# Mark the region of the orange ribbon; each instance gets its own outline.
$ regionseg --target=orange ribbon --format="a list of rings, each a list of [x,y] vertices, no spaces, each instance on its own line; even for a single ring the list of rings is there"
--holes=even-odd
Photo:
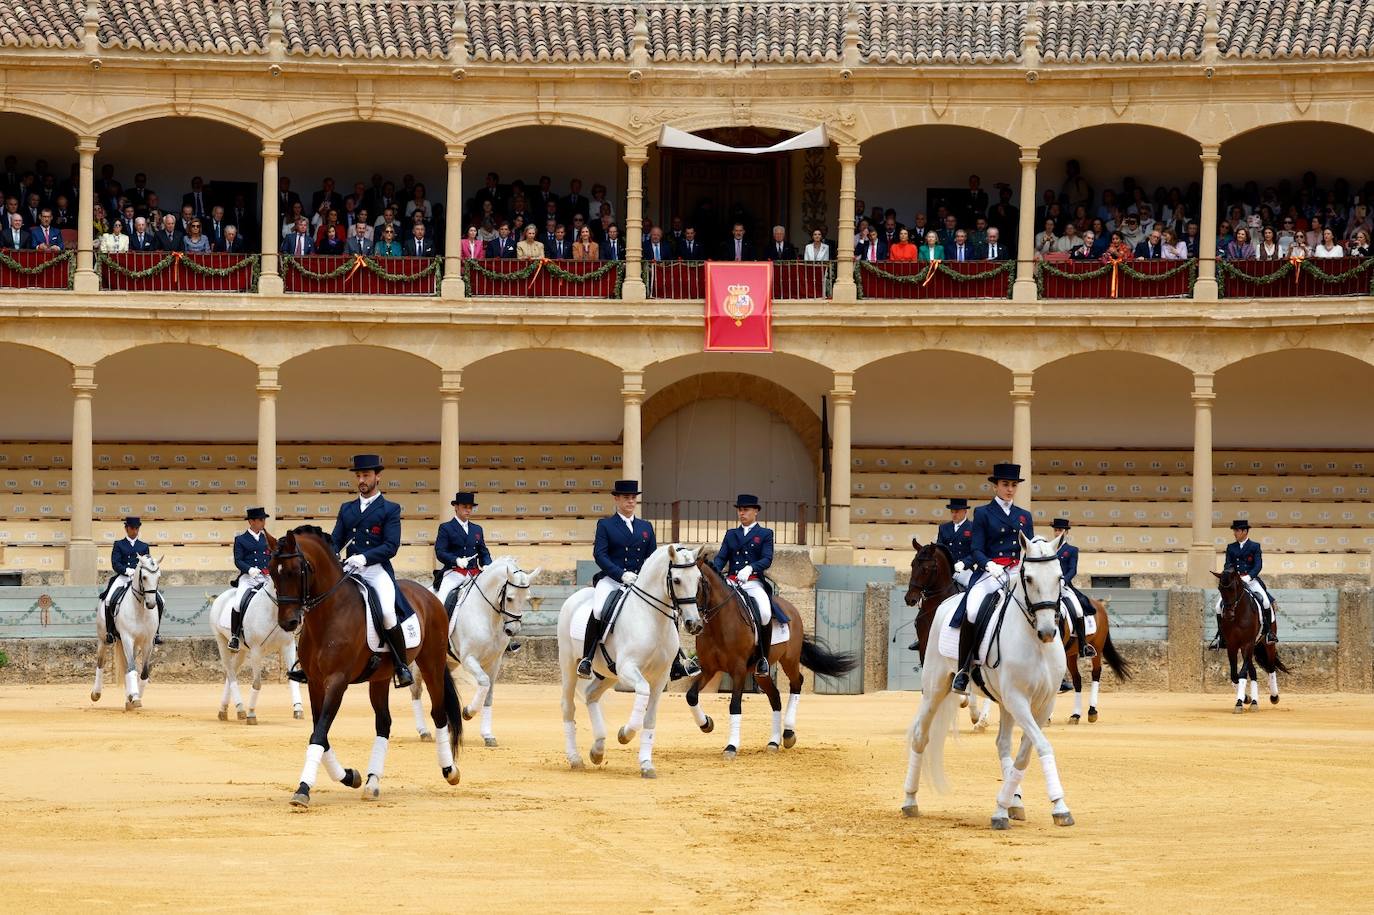
[[[173,281],[174,285],[179,285],[179,266],[183,256],[183,252],[173,252],[174,263],[173,264]]]
[[[1296,292],[1299,278],[1301,271],[1301,266],[1303,258],[1294,257],[1290,257],[1289,261],[1293,268],[1293,287]]]
[[[360,254],[355,254],[353,265],[344,278],[344,283],[347,283],[357,271],[365,265],[365,258]]]
[[[1111,279],[1110,296],[1114,298],[1118,297],[1119,265],[1121,262],[1121,258],[1113,258],[1110,260],[1111,266]]]
[[[530,278],[527,284],[527,291],[532,287],[542,270],[544,265],[550,262],[550,258],[540,258],[536,269]]]
[[[937,271],[941,261],[937,259],[930,261],[928,269],[925,277],[921,284],[922,287],[926,287],[933,278]]]

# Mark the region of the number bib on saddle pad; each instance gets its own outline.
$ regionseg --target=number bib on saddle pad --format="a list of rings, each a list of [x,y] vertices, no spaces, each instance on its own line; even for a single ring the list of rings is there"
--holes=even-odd
[[[385,650],[378,629],[376,618],[379,614],[375,612],[373,607],[374,595],[364,582],[355,580],[365,603],[365,615],[367,626],[367,640],[369,647],[373,652],[380,653]],[[409,616],[401,619],[399,606],[397,609],[398,619],[404,638],[406,649],[418,647],[421,640],[421,630],[419,616],[412,611]]]
[[[1008,602],[1004,592],[998,591],[999,602],[988,622],[982,643],[978,647],[976,659],[979,664],[986,662],[987,653],[998,628],[998,617],[1006,612]],[[946,658],[957,661],[961,628],[952,628],[947,625],[941,625],[938,646],[940,654]]]
[[[790,637],[790,623],[780,623],[775,615],[771,623],[771,640],[770,644],[774,645],[787,642]]]
[[[1090,636],[1094,635],[1097,630],[1096,615],[1093,613],[1085,612],[1084,617],[1085,635]],[[1061,602],[1060,613],[1062,619],[1068,621],[1071,629],[1073,625],[1069,610]]]

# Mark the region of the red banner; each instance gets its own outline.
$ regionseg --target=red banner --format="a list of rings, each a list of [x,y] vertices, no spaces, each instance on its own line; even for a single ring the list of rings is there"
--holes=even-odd
[[[772,263],[768,262],[707,262],[706,269],[705,351],[752,352],[771,352]]]

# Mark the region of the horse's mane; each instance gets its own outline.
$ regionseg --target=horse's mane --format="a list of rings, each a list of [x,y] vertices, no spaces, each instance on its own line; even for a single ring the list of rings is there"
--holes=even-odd
[[[937,541],[932,541],[922,546],[923,547],[917,553],[918,558],[922,551],[929,549],[934,549],[943,554],[951,569],[953,569],[954,561],[951,552],[947,546]]]

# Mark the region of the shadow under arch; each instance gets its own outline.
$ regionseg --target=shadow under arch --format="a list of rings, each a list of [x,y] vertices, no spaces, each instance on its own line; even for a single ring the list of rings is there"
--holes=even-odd
[[[1374,451],[1374,412],[1367,395],[1374,386],[1374,365],[1350,355],[1320,348],[1291,348],[1260,353],[1237,360],[1217,370],[1214,381],[1216,396],[1213,410],[1214,448],[1238,448],[1314,450],[1327,449]]]
[[[1132,351],[1098,349],[1068,354],[1036,368],[1034,377],[1033,426],[1036,448],[1138,448],[1191,449],[1194,433],[1193,374],[1187,367],[1164,357]]]
[[[10,396],[6,401],[4,422],[0,424],[0,441],[69,441],[72,433],[73,366],[66,358],[45,348],[16,342],[0,341],[0,384],[9,392],[23,392],[23,396]]]
[[[706,372],[680,379],[663,387],[645,400],[641,408],[642,439],[647,440],[654,428],[666,418],[685,406],[705,400],[738,400],[754,404],[778,416],[796,433],[808,450],[818,461],[822,442],[822,424],[817,413],[792,391],[764,377],[744,372]]]
[[[257,368],[251,360],[226,349],[190,343],[150,343],[124,348],[103,358],[95,367],[97,387],[93,410],[96,441],[159,441],[176,442],[225,441],[255,441],[257,425]]]
[[[855,372],[852,417],[852,440],[855,447],[953,447],[1010,448],[1012,370],[985,356],[946,349],[931,349],[892,354],[865,364]]]

